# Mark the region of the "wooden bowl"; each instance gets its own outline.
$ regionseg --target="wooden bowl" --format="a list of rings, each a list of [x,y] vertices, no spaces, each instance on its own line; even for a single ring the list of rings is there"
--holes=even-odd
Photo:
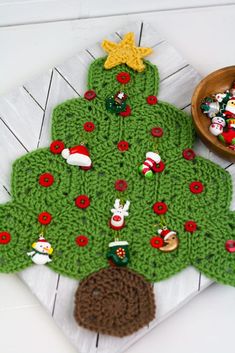
[[[208,129],[210,125],[210,120],[206,114],[202,113],[200,106],[202,99],[206,97],[219,92],[223,92],[227,89],[231,88],[232,84],[235,80],[235,66],[230,66],[218,70],[213,72],[200,81],[195,90],[192,97],[192,107],[191,105],[193,119],[196,130],[198,134],[202,140],[208,147],[208,148],[221,157],[232,162],[235,162],[235,152],[222,144],[217,137],[211,134]]]

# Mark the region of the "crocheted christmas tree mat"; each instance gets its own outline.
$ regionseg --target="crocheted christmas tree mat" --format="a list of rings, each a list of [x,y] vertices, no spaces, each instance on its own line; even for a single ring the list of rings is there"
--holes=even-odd
[[[88,89],[83,98],[70,99],[54,108],[52,119],[52,141],[49,147],[39,149],[16,160],[13,166],[11,194],[13,200],[0,207],[0,255],[2,272],[17,272],[33,264],[47,266],[63,275],[82,280],[76,294],[75,317],[79,324],[92,330],[119,336],[128,335],[150,322],[154,316],[153,292],[150,283],[163,280],[192,265],[214,280],[231,285],[235,285],[234,266],[234,213],[229,210],[232,191],[230,175],[217,165],[195,154],[192,148],[195,135],[190,116],[172,105],[158,99],[159,75],[156,67],[143,58],[152,51],[148,48],[136,47],[133,34],[129,33],[118,43],[103,41],[103,47],[109,56],[95,60],[90,66],[88,77]],[[219,217],[211,220],[211,208]],[[122,307],[123,313],[118,315]]]

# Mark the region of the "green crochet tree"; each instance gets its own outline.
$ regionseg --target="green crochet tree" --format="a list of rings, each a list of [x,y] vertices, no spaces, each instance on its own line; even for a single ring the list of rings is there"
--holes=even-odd
[[[12,201],[0,206],[0,272],[17,272],[33,264],[34,256],[42,254],[37,245],[46,248],[45,263],[58,273],[78,279],[83,279],[105,268],[112,270],[117,267],[142,275],[149,282],[160,281],[192,265],[212,279],[235,286],[235,215],[229,209],[231,200],[232,186],[229,173],[215,164],[194,154],[192,148],[194,136],[191,118],[183,112],[168,103],[157,101],[159,79],[156,67],[144,60],[145,69],[139,72],[122,63],[108,70],[104,66],[107,58],[94,60],[89,69],[88,91],[84,98],[72,99],[61,104],[54,109],[52,121],[52,145],[27,154],[14,162],[12,177]],[[113,218],[124,205],[128,206],[127,201],[131,202],[124,222],[119,226],[120,217]],[[85,164],[82,168],[75,164],[79,161]],[[71,156],[75,158],[72,165],[68,163]],[[90,157],[92,166],[86,164]],[[84,325],[93,329],[92,324]],[[152,152],[148,158],[147,152]]]

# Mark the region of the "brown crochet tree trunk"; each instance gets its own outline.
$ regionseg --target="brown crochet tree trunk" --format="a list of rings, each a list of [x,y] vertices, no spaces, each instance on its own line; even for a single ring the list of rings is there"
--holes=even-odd
[[[149,323],[155,317],[155,307],[153,290],[151,284],[147,282],[143,277],[132,271],[126,268],[116,267],[103,269],[98,272],[91,275],[82,281],[79,286],[75,295],[75,307],[74,316],[79,325],[94,331],[121,337],[131,334]]]

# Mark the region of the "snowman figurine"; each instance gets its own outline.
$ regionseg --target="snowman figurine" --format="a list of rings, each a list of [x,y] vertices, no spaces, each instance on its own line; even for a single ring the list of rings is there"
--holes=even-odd
[[[219,116],[215,116],[217,117],[212,118],[212,122],[209,128],[210,133],[216,136],[221,135],[219,134],[223,133],[223,128],[225,127],[226,123],[224,118]]]
[[[52,261],[50,257],[53,251],[53,249],[50,243],[42,236],[41,235],[36,243],[35,241],[32,245],[33,251],[27,253],[28,256],[30,256],[33,262],[38,265],[43,265],[47,263]]]

